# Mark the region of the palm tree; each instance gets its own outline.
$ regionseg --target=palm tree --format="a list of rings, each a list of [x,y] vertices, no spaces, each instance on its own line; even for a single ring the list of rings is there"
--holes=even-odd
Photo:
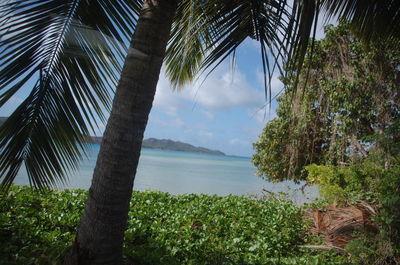
[[[73,168],[80,157],[85,138],[89,132],[87,125],[94,126],[95,114],[101,115],[101,105],[109,106],[107,90],[116,80],[120,60],[123,50],[119,44],[132,33],[132,29],[136,25],[117,89],[95,169],[85,211],[80,224],[77,238],[67,262],[71,264],[120,264],[122,256],[122,243],[134,178],[144,132],[154,96],[159,74],[170,34],[171,42],[166,60],[171,78],[177,87],[191,79],[202,69],[217,65],[248,37],[255,38],[261,42],[262,56],[266,71],[268,67],[267,49],[280,49],[279,28],[283,33],[287,23],[284,1],[253,2],[241,1],[178,1],[174,0],[134,2],[114,1],[16,1],[3,5],[4,14],[1,22],[2,50],[0,79],[6,91],[2,95],[2,102],[6,101],[30,79],[37,76],[38,80],[28,97],[0,128],[2,156],[0,162],[4,188],[9,186],[24,161],[31,183],[43,189],[64,180],[65,169]],[[110,85],[103,77],[112,77]],[[91,16],[87,10],[97,12]],[[143,5],[139,16],[139,5]],[[32,48],[24,49],[29,43]]]
[[[127,48],[120,44],[132,35],[140,7],[133,1],[82,1],[78,0],[62,1],[3,1],[0,8],[0,107],[4,105],[10,98],[26,86],[32,90],[2,126],[0,132],[0,174],[3,187],[7,188],[12,182],[21,166],[25,163],[31,184],[40,188],[50,187],[66,180],[65,172],[74,168],[84,152],[85,138],[96,126],[96,117],[105,122],[103,109],[110,110],[110,89],[115,89]]]
[[[259,41],[266,80],[270,78],[275,67],[280,67],[275,62],[291,57],[296,59],[294,65],[300,68],[312,27],[316,21],[320,7],[324,7],[332,14],[357,21],[350,11],[356,7],[365,8],[371,7],[358,1],[312,1],[296,1],[292,13],[284,0],[201,0],[147,0],[143,1],[103,0],[93,1],[71,0],[23,1],[8,1],[1,6],[0,35],[1,44],[0,57],[0,107],[33,78],[37,80],[28,96],[0,128],[0,169],[3,189],[9,187],[24,162],[31,183],[42,189],[53,186],[66,180],[65,173],[74,168],[84,152],[85,138],[96,125],[96,114],[102,118],[102,107],[109,108],[109,91],[117,82],[123,58],[125,59],[96,165],[85,211],[80,223],[77,238],[71,253],[65,261],[69,264],[122,264],[122,243],[132,189],[143,137],[163,60],[167,63],[167,72],[173,84],[178,87],[191,80],[201,71],[212,70],[228,56],[248,37]],[[394,17],[385,18],[399,26],[398,11]],[[126,51],[121,43],[131,37],[130,46]],[[394,36],[399,33],[395,30],[387,32],[386,36]],[[397,9],[395,1],[385,1]],[[368,31],[360,27],[360,35]],[[360,17],[370,14],[362,13]]]

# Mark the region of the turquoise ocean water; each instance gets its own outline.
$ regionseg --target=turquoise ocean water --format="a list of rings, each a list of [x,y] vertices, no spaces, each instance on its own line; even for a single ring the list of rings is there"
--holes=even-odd
[[[298,190],[301,185],[297,185],[291,182],[275,183],[270,183],[256,176],[256,169],[252,164],[250,158],[244,157],[223,156],[195,153],[148,149],[142,149],[137,173],[134,184],[134,190],[158,190],[168,192],[172,194],[193,193],[199,193],[223,195],[249,195],[253,194],[260,195],[264,193],[263,189],[274,192],[288,192],[290,198],[298,203],[301,203],[315,197],[315,189],[310,189],[304,194]],[[94,144],[90,146],[88,158],[82,161],[78,171],[70,173],[68,184],[58,187],[61,188],[78,188],[87,189],[89,188],[99,149],[99,145]],[[21,170],[15,181],[16,184],[23,185],[29,184],[25,168]]]

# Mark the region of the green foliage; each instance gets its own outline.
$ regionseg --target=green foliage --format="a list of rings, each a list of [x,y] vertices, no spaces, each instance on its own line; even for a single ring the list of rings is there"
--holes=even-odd
[[[290,201],[278,200],[255,200],[243,197],[233,196],[223,197],[191,194],[174,196],[160,192],[140,192],[134,191],[125,238],[124,252],[127,257],[141,264],[233,264],[344,264],[343,258],[332,253],[323,253],[312,250],[298,248],[309,240],[305,233],[306,224],[302,221],[301,210]],[[30,188],[13,186],[9,194],[0,201],[0,265],[58,264],[73,241],[79,219],[84,207],[87,192],[80,190],[51,191],[42,194]]]
[[[304,62],[298,85],[295,72],[290,72],[282,79],[288,90],[280,97],[277,117],[266,125],[258,141],[254,145],[256,153],[253,157],[254,164],[257,166],[259,175],[273,181],[280,181],[290,179],[296,181],[306,179],[307,173],[303,167],[312,163],[332,165],[355,163],[366,158],[369,152],[374,150],[385,154],[385,162],[388,162],[399,153],[400,139],[399,129],[400,111],[400,51],[390,44],[377,42],[368,46],[353,36],[348,25],[342,24],[337,27],[326,27],[326,38],[316,42],[312,56],[308,55]]]
[[[385,170],[381,179],[377,186],[378,195],[377,198],[380,203],[379,206],[379,214],[376,219],[380,224],[384,230],[386,234],[396,246],[399,252],[400,257],[400,165],[399,161],[396,165],[388,170]]]
[[[320,165],[313,164],[305,167],[308,173],[307,181],[311,184],[318,185],[321,195],[330,202],[337,201],[335,202],[355,203],[360,200],[364,200],[370,203],[379,205],[381,219],[380,224],[389,224],[393,222],[398,222],[400,215],[393,211],[396,207],[400,206],[400,166],[398,163],[387,169],[381,166],[381,162],[378,157],[372,154],[369,158],[359,163],[355,163],[348,166],[342,166]]]
[[[400,166],[398,162],[391,167],[386,169],[382,167],[380,162],[379,157],[373,155],[361,163],[351,165],[346,167],[315,165],[306,166],[308,173],[308,181],[319,185],[321,195],[330,202],[349,203],[355,203],[361,200],[377,205],[378,211],[374,218],[380,228],[378,234],[361,233],[357,239],[350,242],[346,248],[346,252],[350,253],[354,260],[358,264],[398,264],[400,261],[400,242],[399,238],[400,232]]]
[[[258,168],[257,174],[271,181],[281,181],[285,179],[285,176],[291,175],[293,180],[296,180],[296,177],[302,178],[302,175],[297,168],[293,174],[288,173],[294,167],[290,162],[290,158],[282,153],[289,141],[287,131],[289,130],[290,120],[285,117],[278,117],[269,122],[261,134],[258,142],[254,143],[254,147],[256,152],[253,156],[253,164]]]
[[[366,232],[362,232],[364,233],[359,233],[357,238],[351,241],[347,244],[345,248],[345,252],[350,254],[353,264],[359,264],[366,265],[368,264],[385,265],[400,264],[400,254],[399,249],[395,247],[385,234],[373,234]]]
[[[288,72],[286,77],[282,79],[288,89],[280,98],[276,118],[266,125],[258,142],[253,145],[257,153],[253,156],[253,162],[257,166],[259,175],[273,181],[292,180],[296,181],[303,180],[319,186],[320,193],[326,201],[337,203],[356,203],[362,200],[378,206],[378,214],[374,217],[380,228],[376,235],[363,234],[356,240],[350,243],[346,250],[356,264],[400,264],[400,171],[399,166],[400,144],[400,50],[390,42],[376,41],[367,45],[352,35],[349,25],[341,24],[336,27],[326,27],[326,38],[320,41],[316,41],[313,55],[308,54],[303,63],[303,72],[299,75],[295,72]]]
[[[25,187],[21,188],[13,186],[9,193],[2,198],[0,202],[0,265],[6,265],[21,264],[25,265],[32,264],[59,264],[60,259],[63,257],[68,247],[72,244],[81,213],[83,210],[86,193],[80,190],[73,191],[53,192],[40,193],[33,189]]]
[[[335,167],[331,166],[326,166],[313,164],[305,167],[308,172],[308,176],[307,180],[309,183],[318,185],[319,189],[320,195],[326,198],[330,201],[339,199],[343,199],[345,193],[344,188],[340,185],[344,178],[336,178],[341,175],[335,171]]]
[[[147,192],[133,195],[132,210],[129,215],[129,227],[126,232],[126,247],[131,250],[127,252],[128,256],[144,261],[148,264],[153,264],[157,262],[163,264],[233,264],[250,263],[265,264],[271,258],[278,258],[292,255],[298,251],[297,244],[302,241],[304,230],[299,209],[290,202],[273,200],[271,201],[253,200],[242,197],[232,196],[223,197],[202,195],[187,195],[171,196],[165,193]]]
[[[25,91],[19,95],[27,95],[8,118],[0,127],[0,189],[7,189],[12,183],[21,167],[25,166],[30,182],[37,187],[44,188],[53,187],[61,182],[65,182],[70,170],[76,169],[78,163],[84,154],[86,136],[97,131],[99,123],[107,120],[104,111],[111,108],[112,91],[116,86],[128,48],[124,40],[131,39],[141,5],[140,1],[102,0],[96,1],[62,0],[34,1],[1,1],[2,19],[0,26],[0,108],[18,92]]]
[[[372,203],[376,202],[378,194],[377,186],[378,182],[382,180],[384,170],[378,167],[368,160],[360,164],[354,164],[346,167],[318,165],[314,164],[305,167],[308,173],[307,181],[311,184],[315,184],[318,185],[321,195],[329,201],[344,202],[355,202],[358,200],[366,200]]]

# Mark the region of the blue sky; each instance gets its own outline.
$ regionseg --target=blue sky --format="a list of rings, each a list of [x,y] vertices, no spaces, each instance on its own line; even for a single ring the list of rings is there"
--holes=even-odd
[[[233,70],[229,59],[223,63],[202,83],[205,78],[200,77],[198,82],[185,86],[182,91],[173,91],[163,71],[160,76],[155,99],[147,128],[144,137],[166,138],[186,142],[195,145],[220,150],[230,155],[245,156],[251,156],[254,152],[252,145],[258,138],[267,122],[275,117],[276,101],[272,102],[272,107],[266,106],[260,50],[258,43],[248,38],[239,48],[236,54],[237,56],[236,66]],[[275,74],[272,80],[272,97],[281,91],[284,87]],[[317,30],[316,38],[320,39],[324,36],[323,29],[323,16],[321,13]],[[333,23],[335,19],[328,22]]]
[[[152,138],[169,139],[186,142],[194,145],[220,150],[230,155],[249,156],[253,153],[252,144],[257,138],[266,122],[274,115],[274,108],[265,108],[266,101],[265,99],[262,66],[260,60],[259,48],[256,41],[247,40],[237,52],[237,64],[233,69],[230,60],[224,62],[210,74],[204,82],[204,76],[200,76],[197,81],[187,85],[178,91],[172,89],[163,68],[161,72],[154,102],[145,134],[145,138]],[[26,86],[16,93],[0,110],[0,116],[9,116],[12,112],[23,100],[31,90],[32,84]],[[274,76],[273,87],[273,92],[281,90],[283,85]],[[106,125],[100,125],[95,135],[101,135]]]
[[[237,51],[236,67],[232,68],[230,60],[223,62],[203,83],[204,77],[200,76],[197,81],[187,85],[180,91],[174,91],[171,87],[162,68],[155,99],[144,138],[152,138],[169,139],[186,142],[194,145],[220,150],[230,155],[245,156],[251,156],[254,152],[251,144],[256,141],[266,123],[275,116],[276,101],[271,107],[267,106],[264,91],[263,74],[258,43],[253,40],[247,39]],[[6,104],[0,110],[0,116],[9,116],[29,92],[31,88],[27,87],[20,91]],[[283,87],[276,74],[272,81],[272,96],[281,91]],[[105,126],[101,124],[96,134],[101,135]],[[322,31],[319,26],[318,38],[322,37]]]
[[[249,40],[237,51],[237,64],[233,69],[229,60],[223,63],[202,83],[203,77],[199,78],[197,82],[187,85],[180,91],[172,91],[167,79],[162,71],[157,89],[155,100],[145,135],[146,137],[165,138],[187,142],[199,146],[220,150],[228,154],[244,156],[249,156],[253,153],[252,144],[257,138],[266,122],[275,115],[274,108],[265,108],[266,101],[265,99],[262,67],[260,60],[259,48],[256,42]],[[282,85],[275,75],[272,85],[274,94],[282,89]]]

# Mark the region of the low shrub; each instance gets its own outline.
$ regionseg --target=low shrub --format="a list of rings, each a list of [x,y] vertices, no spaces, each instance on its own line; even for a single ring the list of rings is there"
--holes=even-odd
[[[244,197],[230,196],[185,195],[171,196],[166,193],[156,192],[135,193],[131,203],[131,207],[126,234],[126,254],[133,258],[149,264],[264,264],[271,258],[277,259],[298,253],[297,245],[303,241],[305,231],[299,208],[289,201],[272,200],[270,201],[249,199]]]
[[[133,260],[138,264],[233,264],[345,264],[342,257],[329,253],[300,248],[299,245],[307,243],[306,224],[302,221],[301,210],[290,201],[280,200],[256,200],[237,196],[179,195],[174,196],[161,192],[140,192],[134,191],[125,237],[124,252],[127,258]],[[82,190],[51,191],[43,193],[39,193],[33,189],[25,187],[12,187],[11,192],[0,201],[0,265],[59,264],[75,237],[77,224],[83,210],[87,192]]]
[[[0,265],[10,265],[19,264],[23,265],[36,264],[59,264],[66,251],[73,241],[76,233],[76,228],[83,210],[86,196],[85,192],[81,190],[66,190],[62,192],[52,191],[41,193],[33,189],[26,187],[12,187],[11,191],[6,196],[1,198],[0,203]]]

